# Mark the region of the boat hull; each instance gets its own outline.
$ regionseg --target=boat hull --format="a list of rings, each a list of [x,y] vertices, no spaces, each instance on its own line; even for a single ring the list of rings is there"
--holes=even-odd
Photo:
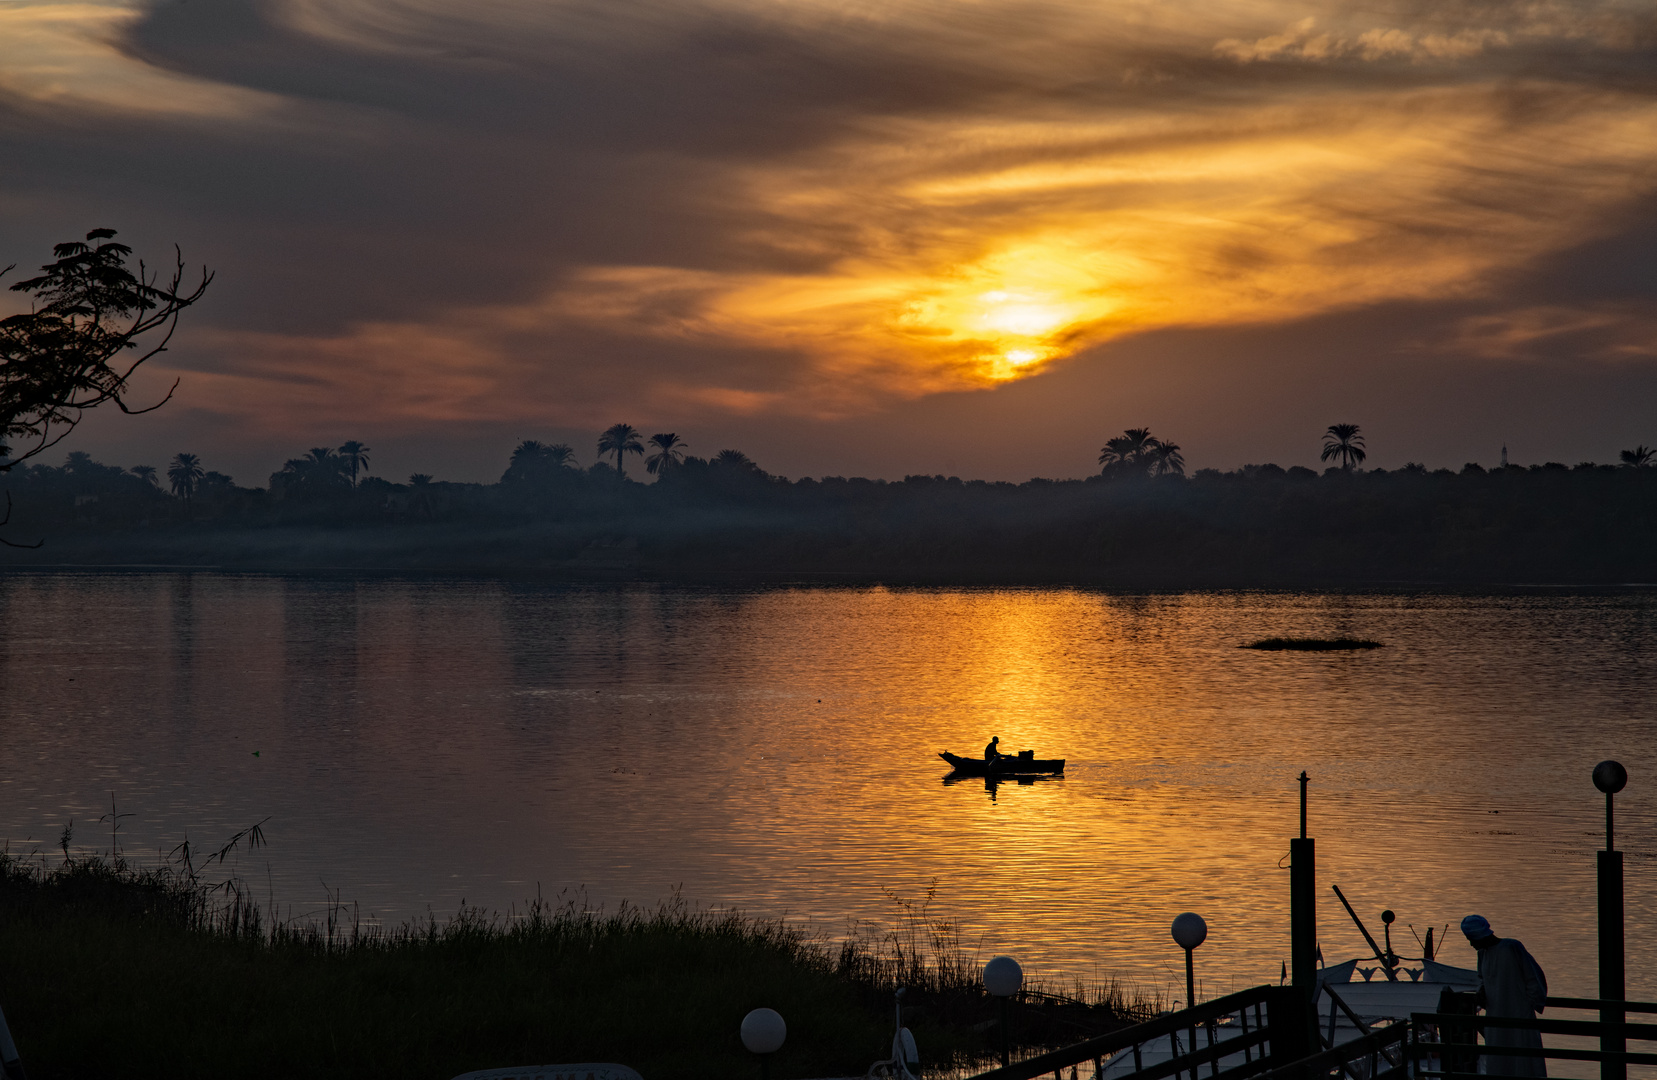
[[[961,757],[947,752],[942,752],[938,755],[951,766],[956,773],[965,776],[1013,777],[1063,774],[1066,759],[1038,759],[1020,756],[1006,756],[990,761],[980,758]]]

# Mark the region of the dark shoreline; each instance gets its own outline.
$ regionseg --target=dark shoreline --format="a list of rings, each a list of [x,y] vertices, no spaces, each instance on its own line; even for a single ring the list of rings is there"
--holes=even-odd
[[[1539,581],[1395,579],[1186,579],[1061,576],[924,575],[911,573],[748,571],[613,571],[539,566],[454,564],[358,565],[331,563],[189,563],[44,561],[0,566],[0,578],[70,574],[209,574],[236,576],[452,581],[496,581],[568,586],[614,587],[648,585],[689,588],[766,589],[780,588],[1009,589],[1069,589],[1122,594],[1241,593],[1305,593],[1403,595],[1522,595],[1543,594],[1619,595],[1657,590],[1657,581]]]
[[[1646,586],[1657,579],[1657,468],[1553,467],[1483,471],[1312,472],[1253,465],[1235,473],[996,484],[922,475],[891,483],[833,477],[790,481],[756,471],[684,470],[647,485],[597,472],[562,471],[492,484],[425,483],[418,492],[374,478],[355,487],[246,489],[220,484],[186,504],[123,474],[35,468],[4,480],[16,512],[0,535],[13,543],[45,542],[41,549],[0,548],[0,569],[50,565],[214,568],[223,572],[384,572],[522,576],[573,582],[666,582],[732,585],[789,582],[946,586],[1065,586],[1139,589],[1561,588]]]

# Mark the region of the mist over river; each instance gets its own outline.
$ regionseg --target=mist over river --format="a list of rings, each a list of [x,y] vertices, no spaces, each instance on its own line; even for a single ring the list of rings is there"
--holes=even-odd
[[[1122,977],[1180,998],[1183,966],[1167,927],[1177,912],[1197,910],[1211,926],[1197,961],[1206,994],[1276,979],[1288,952],[1288,840],[1298,827],[1296,774],[1312,775],[1311,833],[1318,838],[1321,947],[1331,961],[1363,952],[1362,940],[1327,886],[1338,883],[1378,935],[1382,907],[1398,911],[1393,944],[1418,956],[1412,932],[1453,924],[1446,962],[1473,964],[1454,923],[1475,910],[1536,953],[1556,994],[1594,994],[1594,850],[1603,843],[1603,800],[1589,780],[1595,762],[1614,756],[1632,776],[1618,803],[1618,846],[1627,851],[1630,995],[1657,994],[1657,600],[1651,591],[1498,594],[1225,592],[1130,594],[1075,589],[578,586],[487,580],[161,573],[28,573],[0,576],[0,839],[57,862],[59,833],[73,820],[72,852],[108,850],[111,792],[128,856],[154,860],[186,838],[208,847],[263,818],[269,846],[241,859],[237,871],[290,914],[321,910],[330,891],[389,923],[583,888],[590,903],[655,902],[679,888],[688,901],[787,916],[839,934],[851,918],[887,922],[936,883],[935,905],[984,956],[1010,952],[1041,976]],[[989,738],[1069,761],[1063,778],[1031,784],[944,783],[940,750],[977,755]],[[1373,637],[1386,647],[1357,653],[1254,652],[1237,646],[1263,636]]]

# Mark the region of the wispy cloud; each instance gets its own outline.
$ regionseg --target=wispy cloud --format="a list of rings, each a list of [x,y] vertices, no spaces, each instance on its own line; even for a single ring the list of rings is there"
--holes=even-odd
[[[1405,59],[1417,62],[1468,59],[1490,49],[1508,45],[1512,39],[1506,31],[1492,28],[1463,28],[1450,33],[1410,31],[1394,27],[1366,29],[1352,38],[1318,27],[1316,18],[1308,16],[1282,32],[1247,41],[1231,38],[1219,41],[1214,48],[1217,55],[1243,62],[1287,60],[1326,62],[1354,56],[1366,61]]]
[[[1650,188],[1657,119],[1647,63],[1653,16],[1634,4],[971,3],[718,0],[498,0],[461,6],[429,0],[220,0],[149,7],[35,2],[0,10],[0,120],[14,165],[0,195],[75,229],[129,214],[157,234],[194,233],[223,266],[209,333],[192,335],[191,392],[202,406],[276,425],[366,406],[407,423],[519,416],[585,424],[630,401],[705,413],[842,416],[933,393],[1012,383],[1108,340],[1173,327],[1258,326],[1377,303],[1496,297],[1513,270],[1618,228],[1622,213]],[[38,226],[4,225],[12,249]]]

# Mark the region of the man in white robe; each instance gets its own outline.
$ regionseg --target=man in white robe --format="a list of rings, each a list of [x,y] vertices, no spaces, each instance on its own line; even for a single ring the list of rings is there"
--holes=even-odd
[[[1478,954],[1478,970],[1481,981],[1480,999],[1488,1017],[1533,1019],[1544,1010],[1547,994],[1545,973],[1519,940],[1498,938],[1482,916],[1469,915],[1461,922],[1462,930]],[[1490,1075],[1543,1077],[1547,1075],[1543,1057],[1481,1055],[1481,1071]],[[1485,1027],[1485,1045],[1541,1049],[1543,1044],[1538,1031],[1511,1028]]]

